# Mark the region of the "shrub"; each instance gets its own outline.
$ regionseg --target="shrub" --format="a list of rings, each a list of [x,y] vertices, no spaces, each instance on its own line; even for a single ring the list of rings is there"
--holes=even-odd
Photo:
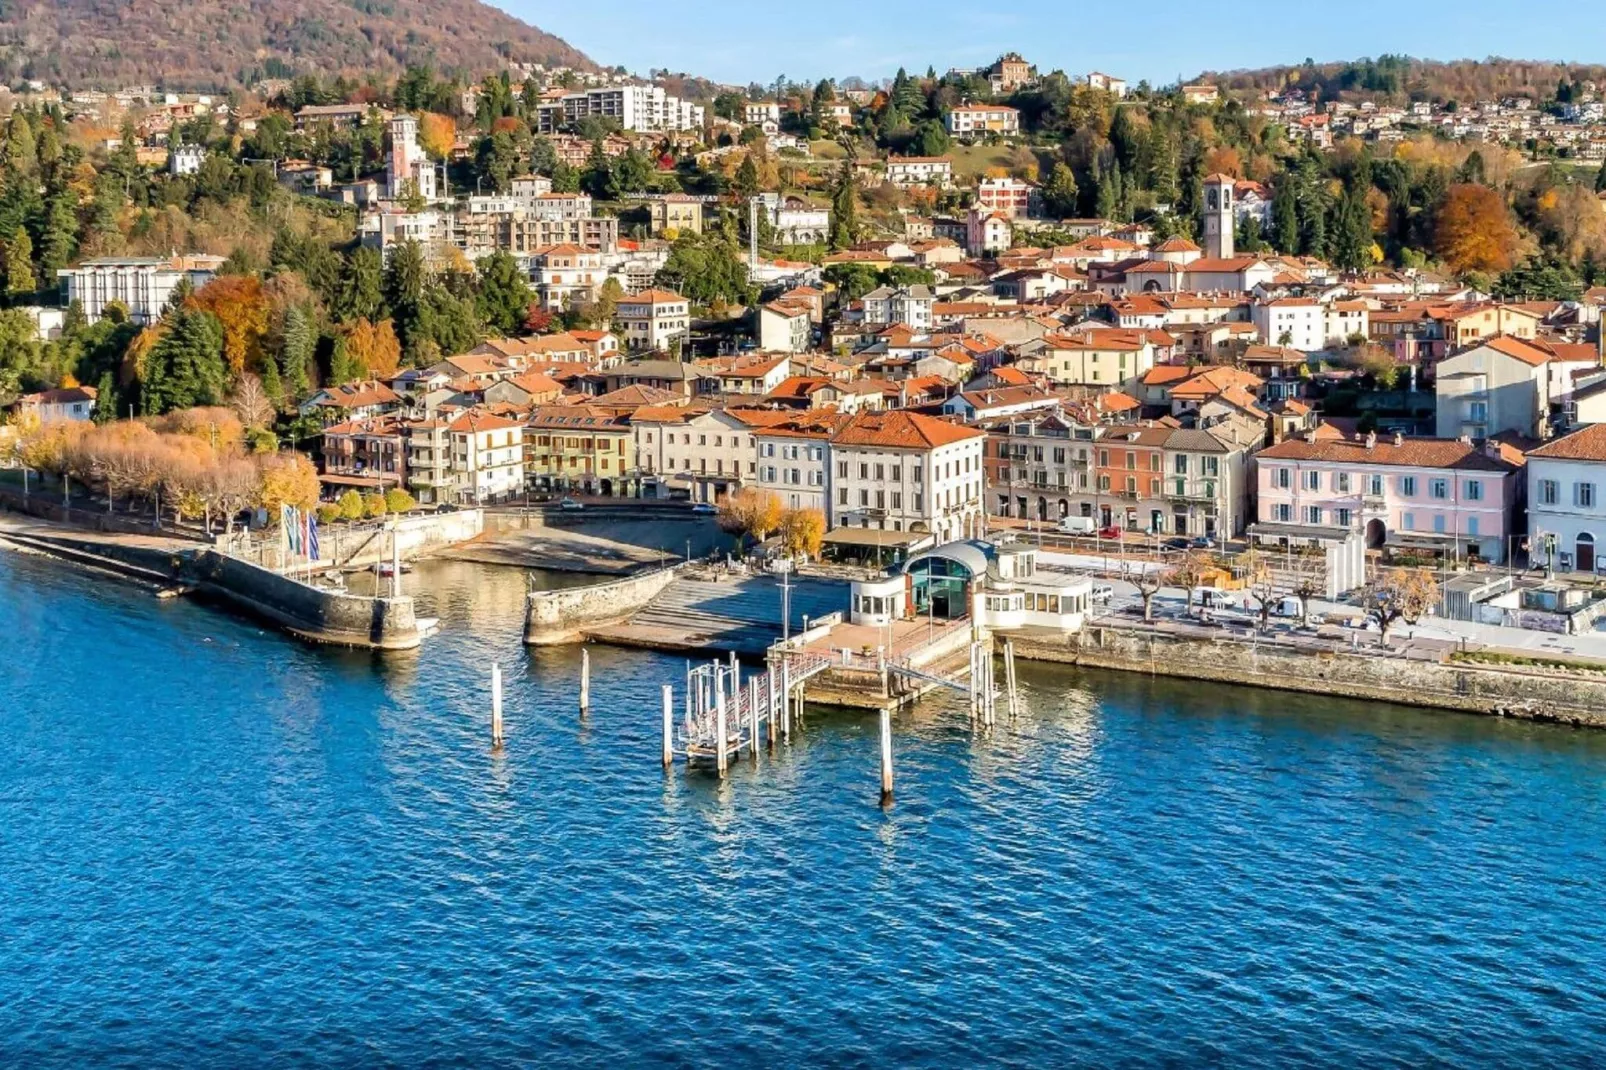
[[[341,495],[338,501],[341,518],[348,520],[356,520],[362,518],[364,511],[364,504],[361,494],[355,490],[348,490]]]
[[[417,503],[409,493],[398,488],[393,488],[385,493],[385,503],[389,512],[398,514],[411,511],[417,507]]]
[[[363,508],[366,516],[373,518],[382,517],[387,514],[387,505],[385,495],[375,492],[363,498]]]
[[[316,515],[320,525],[326,526],[340,519],[342,515],[341,507],[334,503],[324,503],[317,506]]]

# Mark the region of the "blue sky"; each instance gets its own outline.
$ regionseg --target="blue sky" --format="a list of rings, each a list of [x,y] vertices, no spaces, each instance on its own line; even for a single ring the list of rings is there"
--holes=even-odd
[[[742,0],[489,0],[498,6],[566,40],[605,65],[621,64],[636,72],[662,67],[740,84],[772,81],[779,73],[797,81],[856,75],[871,79],[891,76],[900,65],[914,69],[980,66],[1015,48],[1044,70],[1059,68],[1073,74],[1095,69],[1163,84],[1204,70],[1267,66],[1304,59],[1333,60],[1395,52],[1436,59],[1505,57],[1585,62],[1606,60],[1606,43],[1596,34],[1572,32],[1555,9],[1488,0],[1350,0],[1342,3],[1218,4],[1210,17],[1211,4],[1178,0],[1085,3],[1081,0],[1017,0],[1012,4],[980,4],[972,0],[807,0],[765,4]],[[1578,53],[1593,42],[1599,54]]]

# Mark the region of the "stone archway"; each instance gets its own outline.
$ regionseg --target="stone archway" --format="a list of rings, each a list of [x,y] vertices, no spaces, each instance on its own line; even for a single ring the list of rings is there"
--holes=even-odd
[[[1386,541],[1387,534],[1385,521],[1375,518],[1367,522],[1365,530],[1365,541],[1367,549],[1374,550],[1381,549]]]

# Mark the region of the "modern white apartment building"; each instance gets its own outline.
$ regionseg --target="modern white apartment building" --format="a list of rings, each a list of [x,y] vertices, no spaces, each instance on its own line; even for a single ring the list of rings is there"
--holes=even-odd
[[[480,411],[470,410],[452,421],[446,428],[449,441],[450,472],[459,502],[476,504],[505,499],[524,490],[524,425],[518,421]]]
[[[90,323],[99,320],[109,302],[118,302],[126,308],[132,321],[139,324],[148,324],[159,318],[179,284],[186,280],[197,290],[211,281],[225,258],[218,256],[194,254],[169,258],[149,257],[106,257],[87,260],[75,267],[58,270],[58,275],[67,304],[77,300]]]
[[[615,118],[626,131],[671,131],[701,128],[704,119],[702,107],[668,94],[659,86],[634,84],[626,84],[594,88],[564,96],[561,101],[563,122],[573,124],[589,116]]]

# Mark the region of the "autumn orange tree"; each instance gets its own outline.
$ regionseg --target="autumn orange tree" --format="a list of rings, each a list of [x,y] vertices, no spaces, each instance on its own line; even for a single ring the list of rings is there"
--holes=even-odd
[[[455,124],[451,117],[438,113],[426,112],[420,116],[418,140],[421,146],[430,157],[441,161],[450,155],[456,138]]]
[[[385,378],[395,374],[400,362],[401,348],[391,320],[387,318],[374,323],[360,317],[347,328],[345,339],[345,354],[352,370],[358,378]]]
[[[223,353],[232,377],[236,378],[244,372],[260,367],[263,340],[268,331],[268,303],[264,294],[261,280],[257,276],[229,275],[216,278],[187,298],[185,304],[189,309],[209,312],[217,319],[223,330]]]
[[[1438,209],[1434,230],[1435,251],[1453,271],[1460,273],[1474,271],[1497,273],[1508,270],[1516,262],[1520,241],[1514,221],[1501,195],[1489,186],[1468,183],[1450,186]]]

